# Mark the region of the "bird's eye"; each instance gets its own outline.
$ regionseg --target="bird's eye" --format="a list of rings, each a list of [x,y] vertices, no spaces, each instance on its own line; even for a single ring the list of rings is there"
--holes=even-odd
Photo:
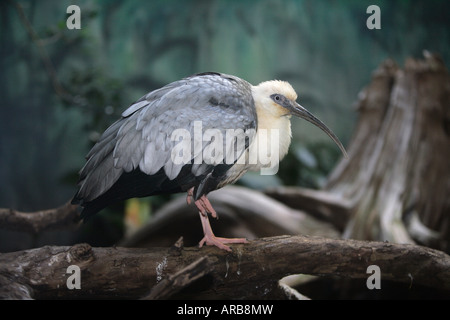
[[[273,94],[270,96],[272,100],[278,104],[283,106],[285,103],[286,99],[283,95],[279,94]]]

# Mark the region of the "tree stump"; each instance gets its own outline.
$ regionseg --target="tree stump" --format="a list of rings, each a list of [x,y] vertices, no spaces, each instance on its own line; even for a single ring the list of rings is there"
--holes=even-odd
[[[269,194],[300,209],[313,203],[322,203],[326,210],[331,204],[338,209],[340,221],[334,221],[335,225],[343,228],[345,238],[388,241],[398,243],[419,243],[446,251],[450,250],[450,102],[450,78],[447,70],[442,61],[438,56],[425,52],[423,60],[408,59],[403,69],[399,68],[391,59],[383,62],[373,75],[371,83],[361,91],[357,105],[359,120],[348,148],[349,160],[344,159],[339,163],[331,174],[323,191],[317,191],[289,189],[268,191]],[[325,209],[318,213],[327,216]],[[303,201],[294,201],[300,195]]]

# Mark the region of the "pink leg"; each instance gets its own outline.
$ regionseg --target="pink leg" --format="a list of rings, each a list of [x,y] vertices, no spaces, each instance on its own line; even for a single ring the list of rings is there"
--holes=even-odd
[[[214,245],[221,249],[231,252],[231,248],[224,244],[231,243],[247,243],[248,241],[244,238],[226,238],[216,237],[213,233],[207,214],[210,213],[212,217],[217,218],[217,213],[205,195],[204,195],[194,202],[197,207],[199,211],[201,221],[204,234],[203,239],[199,242],[199,247],[202,247],[204,244],[209,245]],[[193,193],[194,187],[188,190],[186,200],[188,204],[191,204],[193,197]]]
[[[195,204],[199,210],[204,216],[208,213],[210,213],[211,214],[213,218],[218,218],[217,212],[215,210],[212,206],[210,202],[204,194],[203,196],[198,199],[195,203]],[[192,188],[188,190],[187,195],[186,201],[188,205],[192,203],[193,197],[193,193],[194,187],[192,187]]]
[[[195,204],[202,214],[207,215],[205,214],[210,213],[213,218],[218,218],[217,212],[215,210],[212,206],[210,202],[204,194],[203,196],[196,201],[195,200]]]
[[[194,187],[193,187],[187,191],[187,195],[186,200],[187,204],[190,205],[192,201],[193,197],[193,193]]]
[[[214,245],[221,249],[231,252],[231,248],[224,244],[229,243],[247,243],[248,241],[244,238],[226,238],[216,237],[213,233],[212,229],[210,225],[209,220],[207,215],[199,212],[203,230],[204,234],[203,239],[199,242],[199,247],[202,247],[206,242],[206,245]]]

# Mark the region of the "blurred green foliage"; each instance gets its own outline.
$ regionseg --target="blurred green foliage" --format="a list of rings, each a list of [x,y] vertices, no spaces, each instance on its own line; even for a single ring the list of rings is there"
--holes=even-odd
[[[292,145],[291,150],[287,157],[283,160],[283,164],[280,168],[279,175],[285,185],[297,185],[315,189],[320,189],[326,181],[328,175],[334,167],[341,156],[340,150],[336,148],[336,147],[325,142],[320,141],[318,142],[312,142],[305,145],[296,143]]]

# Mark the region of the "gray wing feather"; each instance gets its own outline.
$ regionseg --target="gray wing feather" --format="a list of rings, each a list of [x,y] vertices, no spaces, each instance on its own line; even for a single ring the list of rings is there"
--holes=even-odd
[[[134,113],[138,110],[141,109],[152,101],[158,100],[159,99],[170,91],[174,88],[178,86],[181,81],[177,81],[167,85],[159,89],[153,91],[147,94],[138,100],[128,108],[122,113],[122,117],[126,118],[127,117]]]
[[[203,132],[208,129],[219,129],[225,138],[226,129],[239,129],[256,128],[256,116],[250,84],[238,78],[232,76],[215,74],[207,74],[186,78],[149,93],[137,101],[122,113],[122,118],[105,131],[98,142],[87,155],[88,159],[80,174],[80,187],[79,196],[87,201],[94,199],[109,189],[119,178],[123,172],[129,172],[137,168],[149,175],[156,174],[162,167],[170,180],[177,177],[185,163],[174,163],[171,159],[172,150],[179,141],[172,141],[172,134],[174,130],[182,128],[189,132],[193,140],[191,146],[192,158],[199,157],[208,144],[202,141],[194,140],[194,122],[201,120]],[[192,166],[192,173],[197,176],[203,174],[208,171],[209,167],[206,163],[197,163]],[[234,153],[234,162],[238,159],[244,150]],[[228,155],[233,153],[228,149],[223,152]]]

